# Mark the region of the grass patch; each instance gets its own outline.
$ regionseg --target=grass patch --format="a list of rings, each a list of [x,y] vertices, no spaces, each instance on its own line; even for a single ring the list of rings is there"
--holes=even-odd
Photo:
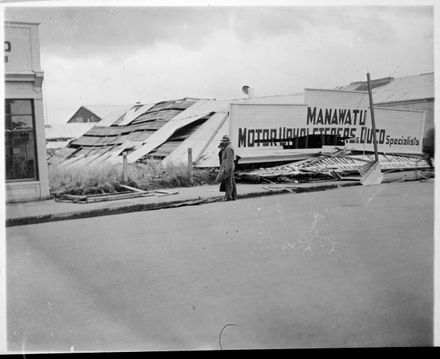
[[[193,181],[191,184],[186,165],[171,165],[163,166],[160,161],[151,160],[144,163],[128,164],[127,171],[128,179],[126,183],[123,182],[122,164],[110,165],[106,164],[94,166],[78,167],[63,167],[55,163],[49,164],[49,183],[51,196],[55,197],[65,194],[83,195],[109,193],[113,193],[127,191],[119,185],[123,184],[143,190],[150,190],[183,187],[196,186],[206,184],[213,184],[215,179],[216,174],[214,170],[193,169]]]

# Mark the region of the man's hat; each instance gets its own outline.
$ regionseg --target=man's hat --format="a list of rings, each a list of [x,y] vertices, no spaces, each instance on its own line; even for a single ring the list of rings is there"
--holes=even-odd
[[[222,143],[230,143],[231,141],[228,135],[224,135],[221,140]]]

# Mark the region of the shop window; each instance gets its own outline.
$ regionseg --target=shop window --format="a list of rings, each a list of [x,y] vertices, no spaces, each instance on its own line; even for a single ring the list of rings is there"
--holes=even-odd
[[[35,121],[33,100],[17,100],[5,99],[5,134],[6,180],[34,180],[38,178],[37,167],[36,136],[35,131]]]

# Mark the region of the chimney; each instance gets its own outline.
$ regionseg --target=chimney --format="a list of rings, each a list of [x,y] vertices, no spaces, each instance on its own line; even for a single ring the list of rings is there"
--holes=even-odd
[[[242,92],[248,96],[248,98],[250,98],[254,97],[254,89],[246,85],[242,87]]]

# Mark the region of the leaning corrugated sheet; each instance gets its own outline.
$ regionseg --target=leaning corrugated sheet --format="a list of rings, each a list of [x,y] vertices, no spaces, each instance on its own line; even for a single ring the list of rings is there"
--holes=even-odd
[[[97,123],[100,126],[110,126],[114,125],[115,122],[122,117],[123,118],[128,111],[134,106],[131,105],[127,105],[123,106],[119,106],[115,107],[110,111],[109,111],[103,116],[101,121]]]
[[[154,106],[154,104],[147,104],[145,105],[137,105],[132,107],[122,116],[121,116],[112,123],[112,125],[124,126],[129,124],[141,114],[146,112]]]
[[[143,145],[134,151],[128,154],[127,158],[129,163],[135,162],[168,140],[175,132],[181,128],[206,116],[216,112],[219,110],[224,111],[226,106],[229,104],[227,102],[208,100],[200,100],[185,110],[173,117],[144,142]],[[119,161],[115,157],[112,161]]]
[[[217,153],[219,140],[223,135],[229,132],[224,123],[228,120],[228,113],[225,108],[225,111],[220,111],[215,113],[195,131],[183,142],[168,156],[163,161],[164,164],[178,164],[187,163],[188,148],[192,149],[193,162],[196,167],[214,167],[218,165],[217,161],[211,162],[207,160],[211,158],[217,159],[212,155]]]

